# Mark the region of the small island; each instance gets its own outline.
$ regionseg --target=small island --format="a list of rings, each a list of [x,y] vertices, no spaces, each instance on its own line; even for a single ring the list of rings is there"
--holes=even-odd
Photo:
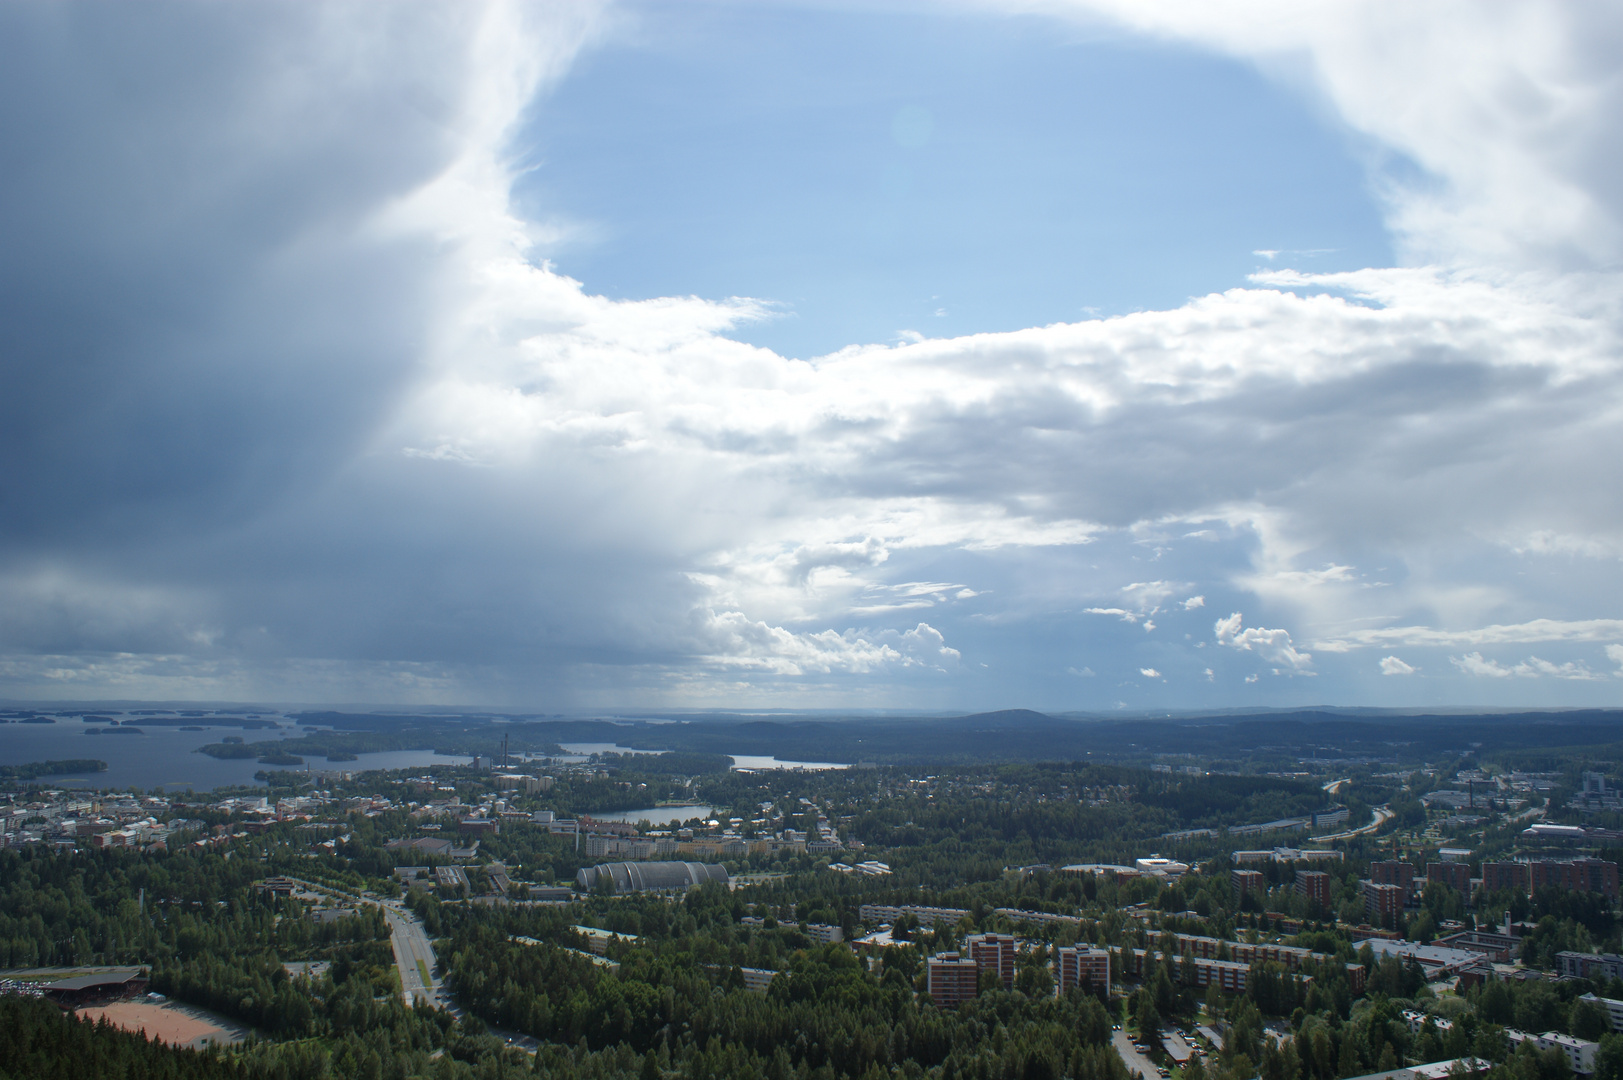
[[[84,773],[105,772],[108,768],[107,762],[96,759],[68,759],[64,760],[49,760],[16,765],[0,765],[0,781],[26,781],[48,776]]]

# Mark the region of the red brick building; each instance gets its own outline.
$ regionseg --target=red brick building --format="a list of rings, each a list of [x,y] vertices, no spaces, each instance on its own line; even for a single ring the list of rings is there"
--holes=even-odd
[[[1245,869],[1236,869],[1231,872],[1231,881],[1235,894],[1237,904],[1249,895],[1253,895],[1261,899],[1266,893],[1266,881],[1264,876],[1260,871]]]
[[[1428,882],[1439,882],[1455,889],[1463,896],[1469,897],[1471,890],[1471,877],[1469,864],[1457,862],[1427,862],[1426,867],[1426,878]]]
[[[964,1001],[972,1000],[978,996],[979,965],[975,961],[956,952],[943,952],[927,960],[927,992],[938,1008],[955,1008]]]
[[[1327,912],[1331,909],[1332,895],[1332,882],[1329,874],[1323,871],[1297,870],[1295,888],[1298,893],[1304,895],[1311,904],[1316,904],[1321,911]]]
[[[1073,947],[1063,947],[1058,950],[1059,989],[1062,994],[1073,988],[1081,988],[1090,991],[1108,993],[1110,985],[1110,950],[1080,945]]]
[[[1363,883],[1362,889],[1366,916],[1379,925],[1394,926],[1402,916],[1408,892],[1401,886],[1370,881]]]
[[[998,976],[1006,989],[1012,989],[1014,984],[1017,939],[1010,935],[991,933],[969,935],[964,940],[965,951],[981,970],[992,972]]]
[[[1528,864],[1530,888],[1534,890],[1544,885],[1552,885],[1562,889],[1601,893],[1614,900],[1619,896],[1618,864],[1606,860],[1591,858],[1580,858],[1568,861],[1536,861]]]
[[[1371,862],[1371,880],[1378,884],[1399,886],[1407,892],[1412,891],[1415,875],[1415,867],[1407,861],[1395,860],[1383,860]]]
[[[1526,892],[1529,888],[1529,872],[1527,863],[1511,862],[1485,862],[1481,865],[1483,888],[1491,892],[1508,889]]]

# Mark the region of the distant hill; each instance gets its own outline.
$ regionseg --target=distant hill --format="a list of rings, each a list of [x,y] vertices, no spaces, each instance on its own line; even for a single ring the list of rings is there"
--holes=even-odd
[[[435,734],[436,745],[475,741],[487,747],[493,737],[510,734],[515,749],[579,743],[613,744],[633,749],[705,754],[770,756],[789,761],[904,763],[966,763],[1073,760],[1143,760],[1170,754],[1196,754],[1207,760],[1233,758],[1410,760],[1475,751],[1485,755],[1508,749],[1602,746],[1616,741],[1623,726],[1623,710],[1603,710],[1412,716],[1350,716],[1340,711],[1312,710],[1159,719],[1056,717],[1024,708],[964,715],[922,716],[745,715],[718,713],[668,720],[509,718],[495,726],[489,713],[445,716],[325,713],[304,715],[299,720],[349,730],[382,732],[405,729]]]

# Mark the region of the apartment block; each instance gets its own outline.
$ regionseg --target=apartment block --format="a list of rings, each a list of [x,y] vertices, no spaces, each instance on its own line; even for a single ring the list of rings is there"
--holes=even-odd
[[[1541,1050],[1554,1049],[1561,1051],[1574,1073],[1589,1075],[1594,1072],[1596,1053],[1599,1047],[1598,1043],[1552,1031],[1541,1034],[1533,1034],[1514,1029],[1506,1029],[1506,1037],[1513,1047],[1528,1041]]]
[[[1235,961],[1225,961],[1191,956],[1177,962],[1172,973],[1177,977],[1186,963],[1193,974],[1193,986],[1202,987],[1215,983],[1223,990],[1232,993],[1242,993],[1246,988],[1251,968],[1249,964]],[[1146,949],[1132,949],[1124,951],[1123,960],[1132,969],[1127,973],[1136,978],[1143,976]]]
[[[1536,861],[1528,863],[1530,888],[1535,890],[1544,885],[1550,885],[1563,889],[1601,893],[1614,900],[1618,898],[1619,888],[1618,865],[1611,861],[1593,858],[1580,858],[1567,861]]]
[[[1471,877],[1469,864],[1458,862],[1427,862],[1426,867],[1426,878],[1428,882],[1439,882],[1455,889],[1463,896],[1469,898],[1471,891]]]
[[[1266,893],[1266,879],[1260,871],[1245,869],[1236,869],[1231,872],[1231,881],[1235,894],[1237,903],[1249,895],[1261,898]]]
[[[1012,989],[1014,984],[1017,939],[1010,935],[991,933],[969,935],[964,940],[964,951],[983,970],[992,972],[998,976],[1006,989]]]
[[[809,923],[804,927],[804,932],[813,940],[823,944],[830,944],[841,943],[844,939],[843,930],[841,926],[829,924]]]
[[[1524,892],[1528,891],[1530,877],[1527,864],[1518,862],[1483,862],[1481,866],[1483,887],[1491,892],[1509,889]]]
[[[1623,957],[1616,954],[1600,954],[1569,951],[1563,951],[1556,954],[1556,966],[1562,976],[1574,978],[1597,979],[1610,979],[1623,978]]]
[[[1324,911],[1331,909],[1332,883],[1330,875],[1322,871],[1298,870],[1296,874],[1295,890]]]
[[[964,1001],[971,1000],[978,996],[978,981],[980,968],[975,961],[956,952],[943,952],[927,960],[927,992],[938,1008],[955,1008]]]
[[[968,915],[969,910],[915,905],[892,906],[888,905],[864,904],[859,907],[859,919],[871,926],[887,923],[894,924],[904,913],[918,919],[920,924],[930,926],[953,925]]]
[[[1362,883],[1362,890],[1366,917],[1378,925],[1393,926],[1402,915],[1408,891],[1398,885],[1367,881]]]
[[[1416,868],[1408,861],[1394,860],[1373,861],[1370,868],[1371,880],[1378,884],[1400,886],[1406,893],[1412,891]]]
[[[1288,971],[1296,972],[1312,964],[1328,963],[1335,959],[1332,955],[1283,944],[1230,941],[1204,936],[1177,934],[1176,938],[1178,950],[1197,959],[1225,959],[1249,965],[1267,962],[1278,963]],[[1364,972],[1361,965],[1348,965],[1348,977],[1354,993],[1362,992]]]
[[[1063,947],[1058,950],[1059,989],[1062,994],[1071,989],[1078,988],[1098,992],[1108,992],[1110,985],[1110,950],[1080,945],[1072,947]]]
[[[1594,1003],[1600,1005],[1607,1014],[1609,1027],[1613,1032],[1623,1030],[1623,1000],[1599,997],[1591,993],[1582,996],[1581,1000]]]

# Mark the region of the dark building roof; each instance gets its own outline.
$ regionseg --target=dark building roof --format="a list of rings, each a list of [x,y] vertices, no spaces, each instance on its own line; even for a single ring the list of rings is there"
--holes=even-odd
[[[577,873],[577,886],[582,891],[591,891],[604,877],[612,882],[613,891],[621,893],[649,890],[665,890],[684,889],[709,881],[727,883],[729,878],[726,868],[720,865],[691,862],[659,861],[655,862],[627,862],[604,864],[595,867],[583,868]]]
[[[105,987],[109,988],[122,987],[143,976],[140,969],[130,969],[121,971],[96,973],[59,980],[48,984],[43,988],[46,992],[55,991],[80,991]]]

